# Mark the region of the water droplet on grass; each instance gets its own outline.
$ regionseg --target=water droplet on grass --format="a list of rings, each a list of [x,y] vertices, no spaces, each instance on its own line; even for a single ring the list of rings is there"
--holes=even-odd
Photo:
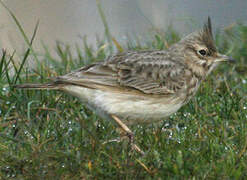
[[[166,128],[167,126],[167,128],[170,127],[170,123],[165,123],[164,127]]]
[[[174,132],[170,131],[168,138],[171,139],[173,135],[173,133]]]
[[[184,113],[183,116],[186,117],[190,116],[192,114],[188,113]]]

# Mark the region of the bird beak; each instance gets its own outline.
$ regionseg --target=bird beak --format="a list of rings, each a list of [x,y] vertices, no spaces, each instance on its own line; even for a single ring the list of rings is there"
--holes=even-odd
[[[236,60],[229,56],[228,56],[218,53],[217,58],[215,62],[226,62],[235,63],[236,61]]]

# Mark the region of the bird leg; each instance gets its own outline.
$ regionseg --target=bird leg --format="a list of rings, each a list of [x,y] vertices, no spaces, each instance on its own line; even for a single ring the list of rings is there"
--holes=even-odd
[[[144,152],[135,144],[134,143],[134,135],[132,131],[117,117],[114,115],[112,115],[112,117],[117,123],[126,134],[124,135],[127,136],[129,138],[129,142],[132,148],[133,149],[138,152],[142,154],[143,156],[144,154]]]

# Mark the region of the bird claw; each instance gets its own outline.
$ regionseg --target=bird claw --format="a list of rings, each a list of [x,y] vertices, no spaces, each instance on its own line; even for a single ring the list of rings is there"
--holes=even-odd
[[[112,118],[117,122],[121,129],[120,130],[120,138],[107,141],[102,144],[104,144],[114,142],[122,142],[120,141],[124,139],[124,137],[127,137],[129,140],[129,145],[131,146],[131,150],[133,150],[141,154],[142,155],[144,155],[144,151],[141,150],[134,142],[134,134],[120,119],[115,116],[112,115]]]

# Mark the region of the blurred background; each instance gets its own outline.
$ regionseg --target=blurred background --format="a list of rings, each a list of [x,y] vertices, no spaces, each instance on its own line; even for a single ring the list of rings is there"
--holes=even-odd
[[[170,24],[176,30],[183,34],[185,34],[197,29],[206,21],[207,16],[211,16],[214,29],[221,29],[235,22],[247,23],[247,4],[246,0],[207,0],[153,0],[151,3],[150,0],[100,0],[101,4],[112,35],[120,42],[126,41],[126,34],[134,35],[142,39],[151,31],[153,27],[162,29],[166,29]],[[57,40],[73,46],[76,44],[80,45],[82,42],[82,37],[86,35],[89,43],[94,45],[96,42],[95,35],[103,36],[104,32],[104,27],[97,8],[96,0],[21,0],[5,0],[4,3],[8,6],[18,19],[30,39],[37,22],[39,20],[39,26],[34,45],[35,50],[43,51],[42,43],[52,49],[55,45]],[[13,20],[4,8],[0,5],[0,48],[5,48],[11,50],[16,49],[19,53],[24,51],[25,44],[22,36]]]

